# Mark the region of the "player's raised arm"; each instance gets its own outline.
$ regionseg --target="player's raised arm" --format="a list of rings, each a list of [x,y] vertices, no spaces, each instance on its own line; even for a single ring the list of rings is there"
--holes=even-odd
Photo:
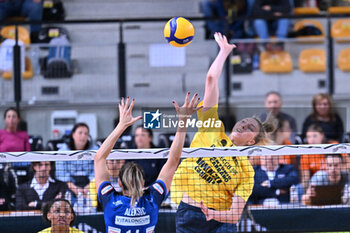
[[[196,107],[198,103],[200,98],[198,98],[196,93],[189,102],[189,97],[190,93],[187,93],[185,100],[185,102],[182,107],[179,107],[176,101],[173,101],[178,117],[179,122],[182,121],[184,122],[184,127],[178,127],[175,137],[170,149],[169,157],[167,161],[163,167],[158,177],[158,179],[163,181],[166,185],[166,189],[169,191],[173,177],[179,163],[186,135],[186,122],[192,114],[198,110]]]
[[[228,43],[227,38],[220,33],[216,33],[215,32],[214,37],[220,48],[220,50],[217,56],[212,64],[209,69],[207,73],[206,81],[204,98],[203,103],[204,108],[210,108],[218,104],[219,94],[218,80],[220,78],[225,61],[231,52],[236,46]]]
[[[132,116],[132,110],[135,102],[133,99],[129,107],[130,98],[128,97],[125,102],[123,97],[119,106],[119,122],[115,129],[112,132],[103,143],[97,152],[94,158],[95,179],[97,192],[102,182],[110,180],[108,171],[106,165],[106,159],[110,153],[113,147],[118,139],[125,130],[126,129],[138,120],[142,118],[141,116],[135,117]]]

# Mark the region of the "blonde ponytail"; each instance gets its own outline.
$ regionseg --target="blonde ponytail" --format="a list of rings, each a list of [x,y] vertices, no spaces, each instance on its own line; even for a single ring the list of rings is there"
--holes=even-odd
[[[128,162],[130,163],[126,163],[121,169],[120,172],[119,177],[121,181],[123,188],[124,191],[127,191],[131,198],[131,207],[135,207],[134,206],[136,202],[143,194],[144,186],[143,188],[144,180],[144,173],[142,167],[139,165],[133,162]]]
[[[269,113],[265,121],[263,122],[258,118],[257,117],[253,117],[258,123],[260,127],[260,130],[258,134],[255,138],[255,145],[267,145],[272,144],[272,140],[269,138],[269,134],[273,133],[276,129],[278,122],[278,120],[270,113]]]

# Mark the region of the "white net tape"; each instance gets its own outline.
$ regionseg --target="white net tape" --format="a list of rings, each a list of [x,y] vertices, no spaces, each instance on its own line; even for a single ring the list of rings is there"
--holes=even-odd
[[[303,145],[282,145],[260,146],[228,147],[191,148],[184,148],[182,152],[182,158],[195,157],[215,157],[220,156],[224,157],[235,156],[255,156],[278,155],[292,155],[315,154],[337,154],[350,153],[350,143],[342,143],[340,144],[325,144]],[[89,150],[87,151],[51,151],[29,152],[16,152],[0,153],[0,162],[36,161],[47,161],[88,160],[92,160],[97,150]],[[120,149],[112,150],[108,159],[158,159],[167,158],[170,150],[169,148],[164,148],[162,149],[144,149],[140,150],[134,149]]]

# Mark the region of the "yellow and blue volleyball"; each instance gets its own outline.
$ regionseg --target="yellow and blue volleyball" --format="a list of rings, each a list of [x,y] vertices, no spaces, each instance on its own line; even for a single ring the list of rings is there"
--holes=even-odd
[[[188,20],[182,17],[174,17],[167,22],[164,28],[164,36],[170,45],[177,47],[182,47],[186,46],[191,43],[194,37],[195,30],[191,22]]]

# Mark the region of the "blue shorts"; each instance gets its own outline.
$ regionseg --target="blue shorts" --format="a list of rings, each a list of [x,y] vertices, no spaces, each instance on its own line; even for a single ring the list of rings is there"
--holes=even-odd
[[[237,229],[236,224],[227,223],[223,223],[213,220],[207,221],[205,216],[200,208],[189,205],[181,201],[181,202],[176,213],[176,233],[199,233],[197,232],[204,233],[236,233]]]

